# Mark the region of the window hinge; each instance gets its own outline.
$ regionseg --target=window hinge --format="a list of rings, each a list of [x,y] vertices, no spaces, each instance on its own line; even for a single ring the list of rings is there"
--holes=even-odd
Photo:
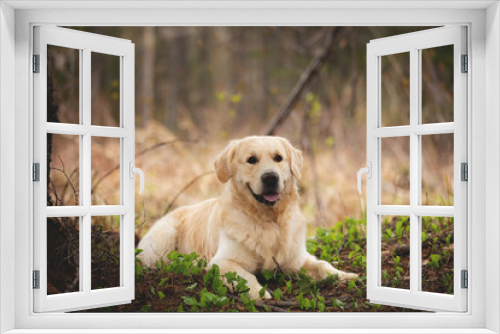
[[[461,163],[461,181],[468,181],[468,164],[466,163]]]
[[[40,55],[36,54],[34,55],[33,56],[33,73],[40,73]]]
[[[40,165],[39,163],[35,163],[34,162],[33,167],[32,174],[33,172],[32,179],[35,182],[39,182],[40,180]]]
[[[463,289],[467,289],[468,287],[468,271],[466,270],[461,270],[461,288]]]
[[[461,56],[461,73],[468,73],[468,55],[464,55],[466,54],[462,55]]]
[[[40,271],[38,270],[34,270],[33,273],[33,278],[32,276],[33,282],[33,286],[32,284],[33,289],[40,289]]]

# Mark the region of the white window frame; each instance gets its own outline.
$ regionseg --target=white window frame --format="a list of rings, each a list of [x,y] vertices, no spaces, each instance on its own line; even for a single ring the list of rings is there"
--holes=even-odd
[[[272,332],[303,331],[306,327],[319,332],[332,332],[336,329],[344,329],[352,333],[415,333],[415,327],[422,332],[445,333],[492,333],[500,331],[500,280],[500,231],[498,223],[500,219],[500,175],[498,168],[500,161],[500,97],[500,13],[497,1],[436,1],[431,2],[401,1],[358,1],[231,2],[208,1],[204,2],[144,2],[82,1],[75,2],[25,1],[5,1],[0,4],[0,56],[2,75],[0,79],[1,112],[0,127],[0,240],[1,292],[0,312],[1,332],[16,330],[12,333],[35,333],[37,329],[51,329],[66,333],[86,328],[89,333],[102,333],[115,328],[117,332],[138,333],[164,328],[163,332],[175,332],[177,328],[203,329],[211,328],[213,332],[235,332],[234,328],[276,329]],[[312,314],[98,314],[34,314],[31,284],[32,261],[30,254],[33,215],[31,198],[32,114],[32,85],[30,73],[32,36],[32,27],[36,24],[79,25],[176,25],[318,25],[358,25],[362,26],[389,25],[431,26],[453,24],[467,24],[469,33],[469,81],[468,150],[470,159],[468,196],[471,200],[468,205],[469,236],[468,251],[469,284],[468,295],[468,313],[409,313],[387,314],[360,313]],[[487,250],[490,255],[486,267],[485,255]]]
[[[39,73],[33,74],[34,94],[34,162],[39,163],[39,181],[33,184],[34,202],[34,252],[33,269],[39,271],[39,288],[34,290],[34,312],[71,311],[128,303],[135,298],[134,242],[135,230],[135,194],[133,172],[135,157],[135,79],[134,44],[127,40],[63,28],[43,25],[34,27],[34,53],[39,55]],[[48,217],[79,217],[79,288],[76,292],[47,295],[47,221]],[[47,122],[47,52],[48,44],[78,50],[79,56],[79,124],[71,124]],[[80,202],[74,206],[47,206],[47,133],[79,136]],[[120,216],[120,286],[93,290],[91,286],[91,220],[93,216],[114,216]],[[120,119],[119,126],[113,127],[92,125],[91,116],[91,59],[92,51],[117,57],[120,64],[119,88],[120,92],[119,114]],[[120,185],[119,190],[120,202],[116,205],[91,205],[91,138],[115,138],[119,140]]]
[[[466,236],[467,220],[467,183],[460,179],[461,163],[467,163],[467,138],[466,123],[467,101],[467,81],[468,73],[462,73],[461,64],[461,56],[467,54],[466,26],[452,25],[447,27],[442,27],[373,40],[367,45],[367,160],[371,170],[371,177],[367,179],[367,297],[372,303],[386,304],[428,310],[466,311],[467,290],[461,287],[461,270],[467,270],[467,240]],[[454,294],[433,293],[421,291],[422,271],[421,216],[454,217]],[[426,124],[422,124],[422,50],[448,45],[453,47],[453,101],[453,122]],[[422,205],[422,146],[421,135],[436,135],[453,133],[454,151],[454,206],[434,206]],[[410,223],[410,258],[409,262],[410,276],[410,288],[406,289],[381,286],[381,215],[408,216]],[[381,58],[388,55],[408,53],[410,74],[409,125],[382,127],[381,95],[382,79]],[[384,205],[381,201],[382,193],[381,182],[382,138],[403,137],[409,141],[410,188],[408,205]]]

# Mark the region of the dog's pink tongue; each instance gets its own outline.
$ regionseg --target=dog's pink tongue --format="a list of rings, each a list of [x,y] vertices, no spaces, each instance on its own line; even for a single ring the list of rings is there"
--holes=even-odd
[[[263,196],[266,200],[270,202],[274,202],[278,200],[280,198],[280,194],[278,193],[276,194],[263,194]]]

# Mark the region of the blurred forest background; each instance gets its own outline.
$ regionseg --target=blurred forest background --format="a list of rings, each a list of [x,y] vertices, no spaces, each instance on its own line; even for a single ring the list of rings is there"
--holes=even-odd
[[[137,197],[137,213],[147,221],[139,227],[139,236],[159,217],[178,206],[195,203],[219,195],[220,185],[212,171],[214,158],[231,139],[268,132],[278,112],[286,108],[287,115],[272,133],[288,138],[295,146],[303,150],[305,159],[303,177],[299,183],[302,210],[312,226],[329,226],[349,216],[360,216],[364,209],[364,199],[356,192],[356,171],[366,164],[366,45],[370,40],[424,29],[419,27],[93,27],[75,29],[132,40],[136,45],[136,164],[146,172],[146,189],[142,197]],[[453,121],[453,94],[452,49],[435,48],[423,55],[423,122]],[[423,150],[423,203],[436,205],[453,202],[453,176],[452,172],[453,136],[430,136]],[[119,57],[92,53],[92,124],[119,126]],[[409,54],[383,57],[382,65],[383,125],[402,125],[409,122]],[[383,140],[383,204],[406,204],[409,199],[409,138],[388,138]],[[115,168],[119,161],[118,139],[96,139],[93,151],[93,204],[116,204],[119,199],[119,170]],[[73,81],[60,78],[61,86],[56,88],[59,99],[59,120],[66,118],[78,123],[78,116],[69,102],[78,98],[78,90]],[[78,75],[78,53],[54,52],[54,65],[69,71],[57,71],[62,76]],[[290,105],[290,97],[310,67],[322,56],[321,63]],[[67,158],[63,159],[67,170],[71,169],[77,151],[68,148]]]
[[[304,152],[303,177],[298,183],[301,196],[300,207],[309,225],[308,251],[342,269],[365,275],[366,251],[365,182],[362,196],[356,190],[356,172],[366,165],[366,46],[370,40],[426,29],[430,27],[70,27],[78,30],[131,40],[135,45],[135,67],[136,165],[145,172],[145,192],[139,197],[138,179],[136,189],[136,242],[140,239],[160,217],[180,206],[196,203],[218,195],[222,186],[214,175],[214,159],[232,139],[253,135],[271,134],[285,137]],[[55,46],[48,46],[48,122],[79,123],[79,51]],[[453,46],[422,50],[422,123],[453,122]],[[453,219],[424,216],[422,228],[422,267],[424,291],[453,293]],[[47,205],[77,205],[80,201],[79,136],[47,134],[48,182]],[[49,241],[49,294],[78,291],[78,217],[48,219]],[[453,205],[453,134],[422,136],[422,205]],[[92,53],[91,66],[91,125],[120,126],[120,59],[114,56]],[[409,53],[381,57],[382,126],[409,125]],[[120,139],[93,137],[91,141],[92,205],[120,204]],[[118,217],[92,217],[92,289],[119,286],[119,245],[117,241],[120,221]],[[382,279],[384,286],[409,288],[409,225],[407,217],[383,217],[381,246],[384,265]],[[382,138],[382,204],[409,204],[409,137]],[[137,270],[136,302],[124,311],[135,311],[154,300],[139,264]],[[348,286],[351,296],[346,296],[355,311],[370,310],[363,293]],[[175,284],[171,305],[183,304]],[[346,288],[337,286],[333,296],[345,293]],[[157,284],[154,272],[147,283]],[[154,306],[152,310],[163,311],[165,306]],[[399,309],[389,307],[375,310],[392,311]]]

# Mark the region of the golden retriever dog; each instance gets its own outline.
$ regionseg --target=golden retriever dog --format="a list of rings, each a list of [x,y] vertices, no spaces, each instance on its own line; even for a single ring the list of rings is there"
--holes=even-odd
[[[268,136],[251,136],[243,139],[231,141],[225,150],[215,159],[215,169],[217,177],[225,186],[220,196],[200,203],[196,205],[180,207],[157,221],[140,242],[138,247],[144,251],[138,256],[146,266],[154,267],[156,262],[160,257],[167,263],[167,254],[173,250],[183,253],[194,252],[209,259],[209,267],[218,264],[221,274],[228,272],[235,272],[248,281],[249,296],[254,299],[260,299],[259,292],[262,288],[254,275],[264,269],[273,270],[276,266],[275,259],[285,273],[297,273],[303,266],[313,279],[318,280],[326,278],[329,274],[338,275],[341,280],[357,279],[358,275],[337,270],[329,263],[318,259],[306,251],[306,222],[299,209],[296,182],[301,177],[302,153],[294,147],[284,138]],[[272,297],[266,291],[262,298],[267,299]]]

